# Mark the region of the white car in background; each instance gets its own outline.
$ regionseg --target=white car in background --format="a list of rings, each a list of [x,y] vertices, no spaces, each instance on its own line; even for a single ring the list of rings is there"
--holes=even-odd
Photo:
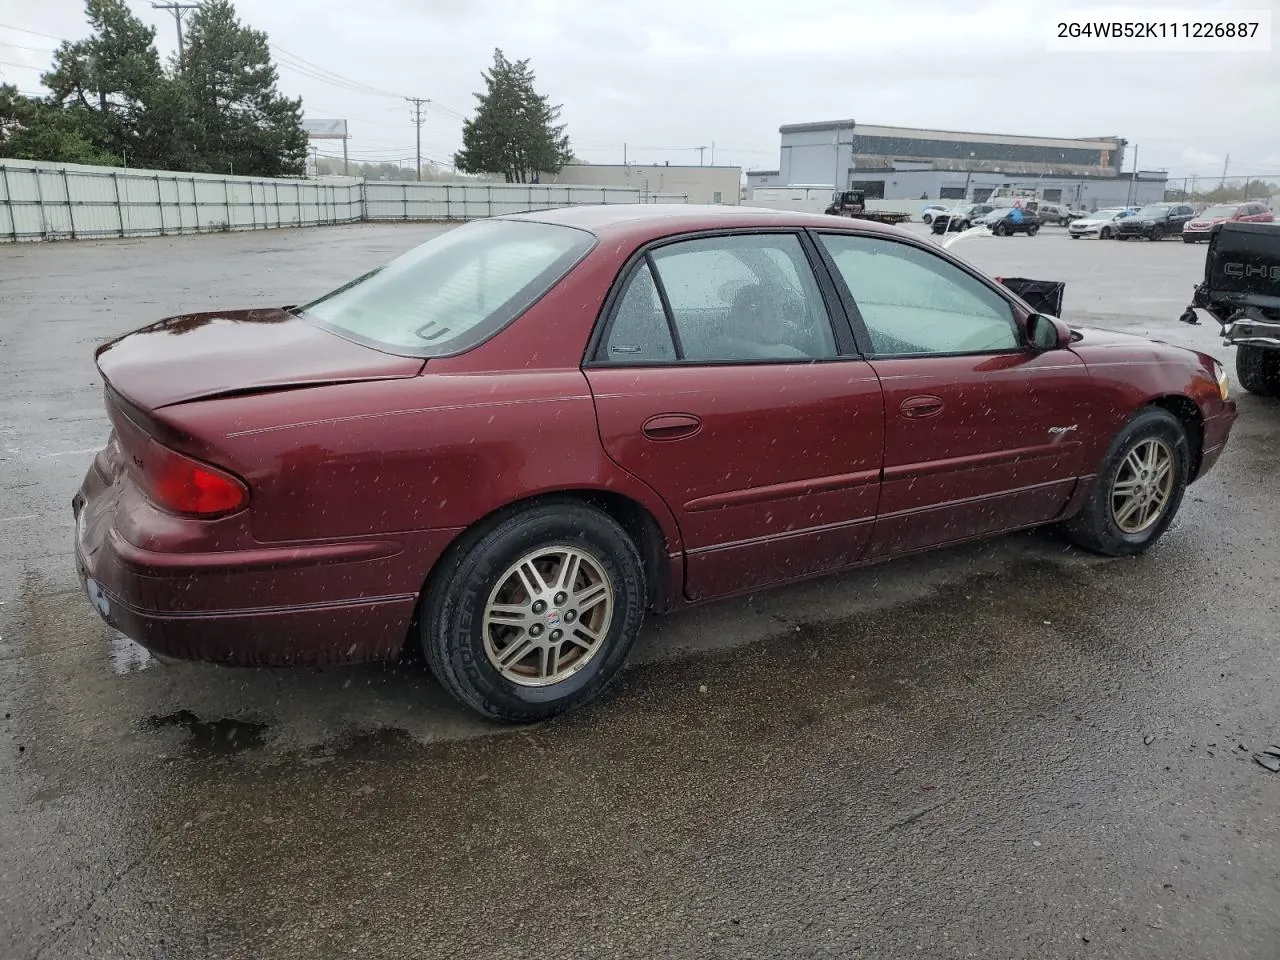
[[[1107,208],[1096,212],[1084,218],[1072,221],[1068,227],[1069,235],[1074,239],[1085,237],[1092,237],[1102,239],[1110,239],[1114,233],[1113,226],[1114,222],[1132,214],[1130,208]]]

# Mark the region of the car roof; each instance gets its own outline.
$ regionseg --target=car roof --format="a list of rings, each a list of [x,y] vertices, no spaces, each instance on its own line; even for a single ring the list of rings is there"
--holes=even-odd
[[[603,239],[630,239],[644,241],[671,235],[724,229],[781,228],[839,229],[876,234],[900,235],[906,232],[892,226],[844,217],[742,206],[681,204],[605,204],[601,205],[585,205],[507,215],[495,219],[520,220],[562,225],[588,231]]]

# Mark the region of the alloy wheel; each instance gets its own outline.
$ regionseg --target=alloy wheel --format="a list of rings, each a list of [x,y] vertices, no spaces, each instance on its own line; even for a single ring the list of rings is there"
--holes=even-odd
[[[613,617],[613,585],[601,562],[588,551],[576,547],[554,546],[532,551],[515,562],[500,576],[485,605],[482,624],[484,648],[491,664],[505,679],[523,686],[548,686],[566,679],[587,664],[603,647]]]
[[[1172,450],[1162,439],[1148,438],[1137,444],[1125,457],[1116,473],[1111,492],[1111,508],[1114,521],[1123,534],[1140,534],[1158,522],[1170,500],[1174,489],[1174,455]]]

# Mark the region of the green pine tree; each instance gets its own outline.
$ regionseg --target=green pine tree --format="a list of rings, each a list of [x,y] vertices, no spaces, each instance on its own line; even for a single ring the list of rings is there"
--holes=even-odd
[[[90,112],[81,107],[64,108],[50,101],[22,95],[13,85],[0,85],[0,156],[58,163],[76,163],[98,165],[118,165],[123,160],[120,156],[107,153],[84,135],[83,129],[92,126]]]
[[[272,177],[304,174],[308,141],[301,127],[302,100],[284,97],[277,89],[278,74],[270,56],[267,34],[241,25],[230,0],[209,0],[191,17],[180,74],[191,99],[197,169],[213,172]]]
[[[512,62],[506,59],[501,49],[495,49],[493,65],[483,76],[487,91],[475,94],[478,104],[474,117],[463,124],[463,149],[453,157],[457,169],[464,172],[502,174],[507,182],[532,182],[540,172],[556,173],[573,157],[564,124],[557,124],[561,107],[535,91],[535,77],[527,59]]]

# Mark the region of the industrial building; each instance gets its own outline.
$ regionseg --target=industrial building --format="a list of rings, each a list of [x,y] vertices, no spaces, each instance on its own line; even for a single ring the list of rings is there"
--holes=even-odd
[[[569,163],[556,174],[541,173],[538,180],[544,184],[567,184],[591,186],[621,187],[639,190],[642,195],[684,195],[691,204],[739,204],[741,193],[742,168],[737,166],[646,164],[609,164]]]
[[[1090,209],[1163,200],[1167,176],[1165,171],[1124,171],[1126,140],[1112,136],[1087,139],[1010,135],[866,125],[848,119],[780,126],[779,168],[747,171],[748,193],[756,187],[839,185],[841,189],[863,189],[869,200],[986,200],[997,188],[1035,188],[1044,200]]]

